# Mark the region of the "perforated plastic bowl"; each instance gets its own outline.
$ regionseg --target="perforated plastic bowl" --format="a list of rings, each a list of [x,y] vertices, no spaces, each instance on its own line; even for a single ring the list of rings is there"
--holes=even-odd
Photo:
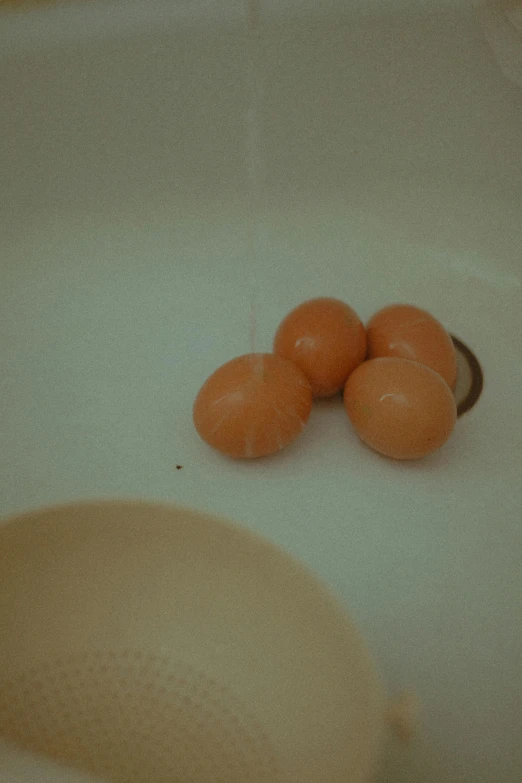
[[[300,564],[265,541],[225,521],[185,509],[137,503],[102,502],[62,507],[25,515],[0,526],[0,735],[24,748],[118,783],[278,783],[356,783],[369,779],[377,754],[384,717],[379,681],[359,635],[337,602]]]

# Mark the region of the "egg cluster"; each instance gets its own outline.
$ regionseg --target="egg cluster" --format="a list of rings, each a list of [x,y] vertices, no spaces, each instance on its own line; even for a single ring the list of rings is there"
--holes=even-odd
[[[365,327],[352,308],[338,299],[322,297],[303,302],[284,318],[276,332],[272,353],[253,353],[238,357],[221,366],[206,381],[196,397],[193,412],[194,423],[201,439],[223,453],[235,458],[254,458],[276,453],[294,440],[306,426],[314,398],[325,398],[343,392],[344,406],[354,430],[362,441],[381,454],[398,459],[414,459],[422,457],[441,447],[449,438],[455,426],[457,410],[453,392],[457,376],[457,361],[452,339],[444,328],[430,313],[410,305],[392,305],[377,312]]]

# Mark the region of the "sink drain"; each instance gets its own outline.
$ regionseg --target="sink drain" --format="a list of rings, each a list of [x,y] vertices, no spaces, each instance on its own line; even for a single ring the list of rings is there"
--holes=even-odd
[[[483,375],[481,367],[477,359],[471,350],[455,336],[451,335],[456,351],[458,372],[457,373],[457,380],[454,394],[456,399],[457,407],[457,415],[461,416],[472,408],[479,398],[483,387]]]

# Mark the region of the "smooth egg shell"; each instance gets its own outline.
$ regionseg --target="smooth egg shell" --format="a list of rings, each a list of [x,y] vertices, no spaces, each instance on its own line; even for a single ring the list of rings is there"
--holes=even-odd
[[[359,436],[365,443],[383,455],[399,459],[414,459],[422,457],[439,448],[448,440],[454,428],[456,420],[456,404],[449,386],[438,373],[426,366],[409,360],[397,358],[380,358],[365,361],[349,377],[344,390],[344,404],[352,425]]]
[[[274,352],[279,355],[294,362],[305,374],[311,384],[314,397],[330,397],[342,389],[347,377],[366,357],[366,331],[355,311],[343,301],[327,297],[320,297],[304,302],[289,313],[279,326],[274,341]]]
[[[230,361],[218,368],[206,381],[197,395],[193,410],[193,420],[200,437],[207,443],[227,455],[236,458],[255,458],[275,453],[291,443],[302,431],[309,417],[312,404],[312,392],[309,382],[301,370],[289,361],[273,354],[246,354]]]
[[[424,364],[439,373],[450,387],[454,389],[457,376],[457,358],[452,339],[441,323],[428,312],[412,305],[396,304],[384,308],[374,314],[367,326],[368,358],[393,357],[408,359]]]

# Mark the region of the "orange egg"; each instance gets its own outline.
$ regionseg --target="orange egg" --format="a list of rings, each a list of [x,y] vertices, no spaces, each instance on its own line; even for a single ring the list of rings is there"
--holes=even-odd
[[[400,358],[380,358],[365,361],[349,377],[344,390],[344,404],[352,424],[361,440],[381,454],[398,459],[415,459],[426,455],[442,446],[450,436],[456,423],[456,404],[449,386],[438,373],[423,364]]]
[[[289,361],[276,355],[259,353],[240,356],[219,367],[206,381],[197,395],[193,410],[193,418],[197,431],[204,441],[223,453],[235,458],[255,458],[275,453],[293,441],[303,429],[309,417],[312,404],[312,392],[309,382],[301,370]]]
[[[330,397],[341,390],[348,376],[366,357],[366,333],[363,325],[353,309],[339,299],[322,297],[304,302],[289,313],[281,323],[276,334],[273,347],[276,354],[292,361],[303,371],[309,380],[315,397]]]
[[[389,357],[399,357],[419,362],[431,368],[440,374],[452,389],[455,387],[457,375],[457,362],[455,349],[451,337],[439,321],[426,311],[410,305],[397,304],[383,308],[372,317],[367,326],[368,350],[368,358]]]

